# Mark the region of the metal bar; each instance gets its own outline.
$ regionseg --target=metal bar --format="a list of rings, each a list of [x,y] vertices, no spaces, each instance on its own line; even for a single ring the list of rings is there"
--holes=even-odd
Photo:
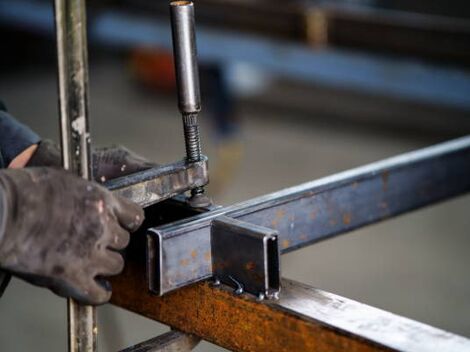
[[[277,230],[282,254],[311,244],[396,215],[470,191],[470,136],[409,153],[280,191],[231,206],[219,209],[166,225],[149,229],[149,237],[155,239],[149,242],[148,252],[149,265],[158,276],[148,278],[158,280],[152,287],[160,287],[159,295],[212,276],[211,242],[210,238],[211,224],[214,219],[223,215],[257,225]]]
[[[194,4],[190,1],[171,1],[170,6],[171,23],[173,43],[173,51],[175,58],[175,70],[178,89],[178,102],[179,108],[182,114],[196,114],[200,112],[201,108],[201,103],[199,83],[199,77],[195,29]]]
[[[414,60],[403,61],[344,49],[339,50],[326,48],[321,50],[313,50],[305,45],[246,34],[227,31],[202,25],[198,27],[198,55],[201,62],[217,62],[227,64],[246,62],[256,65],[261,69],[277,76],[287,77],[304,82],[320,83],[335,87],[358,89],[362,91],[388,95],[409,101],[423,102],[434,105],[438,104],[461,109],[468,111],[470,107],[470,76],[468,71],[453,67],[438,66]],[[96,10],[90,25],[90,40],[94,39],[97,44],[122,48],[133,48],[137,46],[145,46],[171,49],[171,32],[167,22],[156,18],[147,11],[140,15],[118,10],[100,11]],[[31,0],[1,0],[0,5],[0,19],[1,23],[47,35],[52,32],[52,12],[48,3]]]
[[[170,11],[174,57],[179,109],[182,115],[186,150],[186,158],[188,162],[196,162],[201,161],[202,157],[198,119],[198,114],[201,109],[200,89],[195,28],[194,4],[190,1],[172,1],[170,4]],[[192,197],[188,203],[195,207],[204,207],[210,205],[211,201],[204,193],[204,187],[197,187],[191,190]]]
[[[270,38],[283,39],[316,45],[327,45],[331,47],[359,49],[382,53],[387,52],[468,65],[470,61],[470,26],[468,8],[452,9],[452,5],[442,6],[432,12],[430,3],[416,7],[416,2],[396,5],[396,2],[387,3],[339,1],[329,2],[307,1],[248,1],[198,0],[198,23],[231,31],[237,31]],[[122,3],[125,10],[143,13],[148,12],[162,15],[166,9],[164,3],[146,0],[124,0]]]
[[[207,158],[203,155],[200,161],[189,163],[182,161],[163,166],[160,166],[130,175],[111,180],[106,182],[105,186],[116,194],[126,198],[144,207],[146,207],[174,196],[207,184],[209,179],[208,172]]]
[[[186,352],[190,351],[196,347],[201,340],[201,339],[193,335],[183,333],[183,332],[173,330],[149,340],[123,350],[120,352]]]
[[[256,297],[249,295],[235,296],[230,288],[224,286],[214,287],[207,283],[201,283],[178,290],[162,297],[151,294],[147,289],[145,277],[145,264],[140,251],[131,251],[123,274],[112,279],[113,290],[112,303],[128,310],[171,326],[176,329],[193,334],[218,345],[234,351],[265,351],[278,352],[297,351],[366,351],[389,350],[412,351],[464,351],[470,349],[470,341],[465,338],[326,292],[284,279],[279,301],[257,301]],[[143,241],[144,237],[133,237],[133,241]]]
[[[92,179],[90,151],[90,140],[88,118],[88,72],[85,0],[55,0],[55,21],[57,41],[59,101],[61,141],[63,167],[86,179]],[[68,299],[68,339],[69,351],[95,351],[97,330],[96,323],[96,315],[94,307],[81,305],[72,299]]]

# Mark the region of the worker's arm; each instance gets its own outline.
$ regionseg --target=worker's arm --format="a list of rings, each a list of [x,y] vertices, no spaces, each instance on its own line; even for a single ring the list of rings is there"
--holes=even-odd
[[[102,304],[109,300],[111,293],[108,285],[104,277],[117,274],[122,270],[124,263],[122,256],[117,251],[126,247],[129,241],[129,232],[135,231],[141,224],[144,216],[141,208],[125,199],[115,197],[108,191],[97,184],[82,179],[60,169],[39,167],[0,171],[0,268],[36,285],[47,287],[59,295],[66,297],[72,297],[86,304]]]
[[[50,197],[58,197],[55,193],[43,192],[45,185],[41,182],[31,189],[31,184],[26,182],[25,191],[29,189],[29,196],[42,195],[46,197],[41,204],[42,210],[38,212],[34,207],[21,215],[18,211],[21,199],[25,200],[25,196],[17,198],[12,196],[22,192],[15,192],[10,189],[4,190],[10,185],[14,185],[15,177],[1,176],[13,182],[4,181],[0,188],[0,247],[0,268],[5,268],[35,284],[49,287],[56,292],[64,296],[73,296],[78,299],[84,296],[83,292],[72,290],[75,286],[50,274],[41,275],[30,270],[20,270],[11,264],[11,258],[6,262],[5,256],[6,246],[12,246],[16,240],[20,241],[25,238],[26,234],[16,236],[10,232],[5,235],[5,220],[15,213],[15,224],[21,224],[21,216],[26,219],[24,223],[32,228],[40,229],[54,223],[54,216],[44,212],[48,209],[52,211],[49,203]],[[21,168],[25,166],[61,166],[61,159],[59,149],[49,141],[44,141],[26,125],[22,124],[7,113],[4,105],[0,100],[0,168]],[[128,151],[123,152],[123,148],[111,148],[111,150],[100,150],[94,153],[94,170],[100,173],[100,178],[113,178],[153,166],[141,158]],[[40,239],[36,230],[35,235],[25,242],[31,243],[32,249],[41,247],[43,242],[46,247],[48,235],[38,244],[34,243]],[[10,276],[0,269],[0,296],[8,283]],[[76,203],[87,202],[86,193],[82,195],[64,192],[63,196],[69,195]],[[87,222],[87,217],[77,208],[77,212],[74,216],[76,226],[82,221]],[[61,206],[56,205],[56,211],[62,219],[72,216],[71,211],[60,212]],[[99,303],[103,297],[98,297],[95,293],[93,297],[83,297],[84,301]],[[28,174],[22,174],[21,170],[13,171],[20,174],[18,180],[25,180],[25,175],[34,176],[35,170],[31,169]],[[126,201],[109,198],[107,191],[101,189],[101,193],[107,193],[108,202],[121,203]],[[65,228],[55,230],[61,232],[59,238],[70,235]],[[103,237],[111,235],[110,230],[101,229]],[[52,177],[44,179],[45,183],[52,182],[55,178],[62,179],[62,177]],[[71,259],[69,263],[71,268],[81,266]],[[16,175],[11,171],[1,171],[2,175]],[[85,234],[79,234],[75,243],[79,243]],[[17,184],[12,189],[22,190],[23,185]],[[34,219],[39,220],[37,227],[30,224]],[[42,214],[40,219],[34,218],[32,214]],[[19,251],[19,258],[26,253]],[[27,253],[23,260],[28,260],[29,254]],[[49,172],[55,174],[58,170],[53,170]],[[38,260],[33,255],[30,260]],[[13,203],[14,209],[8,209]],[[117,222],[115,218],[108,222]],[[82,222],[81,228],[85,227]]]
[[[60,150],[51,140],[43,140],[33,131],[27,126],[21,123],[8,113],[0,100],[0,168],[21,168],[27,166],[46,166],[61,167],[61,159]],[[153,167],[155,164],[148,161],[131,151],[121,146],[114,146],[105,148],[98,148],[93,151],[92,155],[94,179],[98,182],[103,182],[109,179],[115,178],[133,173]]]
[[[9,113],[4,110],[4,105],[0,103],[0,142],[1,168],[7,168],[5,167],[15,168],[24,167],[30,158],[34,153],[38,144],[41,140],[39,136],[27,126],[14,119]]]

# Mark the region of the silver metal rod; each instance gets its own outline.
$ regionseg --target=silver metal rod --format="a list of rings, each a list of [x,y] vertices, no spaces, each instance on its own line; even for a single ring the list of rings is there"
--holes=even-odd
[[[192,1],[172,1],[170,5],[171,24],[172,28],[174,59],[177,85],[178,105],[183,117],[183,121],[187,160],[191,162],[199,161],[201,157],[201,152],[199,130],[197,115],[201,109],[199,81],[195,32],[194,7]]]
[[[179,108],[182,114],[197,114],[201,109],[201,104],[199,84],[199,76],[197,58],[197,53],[195,31],[194,6],[191,1],[174,1],[170,3],[170,10],[173,40],[173,46],[178,94],[178,102]]]
[[[170,3],[170,10],[175,68],[178,94],[178,105],[183,118],[183,122],[186,153],[186,158],[189,163],[201,161],[201,147],[198,120],[197,116],[201,109],[201,104],[195,30],[194,4],[190,1],[174,1]],[[204,187],[197,187],[191,191],[192,197],[189,203],[195,207],[203,207],[210,204],[210,199],[204,195]]]
[[[85,0],[55,0],[55,21],[57,41],[59,102],[62,155],[63,167],[86,179],[92,179],[90,156],[90,139],[88,121],[88,72]],[[69,351],[78,352],[90,352],[96,350],[96,337],[97,333],[95,309],[91,306],[83,306],[69,298],[68,303],[68,333]]]

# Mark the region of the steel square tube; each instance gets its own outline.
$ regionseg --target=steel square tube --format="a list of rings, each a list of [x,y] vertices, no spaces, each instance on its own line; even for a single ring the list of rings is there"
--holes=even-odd
[[[222,215],[277,230],[281,247],[281,253],[286,253],[308,245],[396,215],[470,191],[470,135],[469,136],[408,153],[277,192],[231,206],[214,210],[166,225],[149,229],[149,235],[148,264],[157,275],[149,276],[150,286],[162,294],[212,276],[210,231],[212,221]],[[152,248],[152,243],[159,243],[159,249]]]

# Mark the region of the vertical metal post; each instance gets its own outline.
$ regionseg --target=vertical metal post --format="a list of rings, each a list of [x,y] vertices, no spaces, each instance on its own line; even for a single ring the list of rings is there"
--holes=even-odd
[[[86,179],[91,179],[90,150],[90,139],[88,121],[88,73],[86,23],[85,0],[55,0],[55,21],[57,41],[60,124],[63,167]],[[96,337],[97,333],[95,308],[91,306],[83,306],[69,298],[68,303],[68,333],[69,351],[78,352],[90,352],[96,350]]]

